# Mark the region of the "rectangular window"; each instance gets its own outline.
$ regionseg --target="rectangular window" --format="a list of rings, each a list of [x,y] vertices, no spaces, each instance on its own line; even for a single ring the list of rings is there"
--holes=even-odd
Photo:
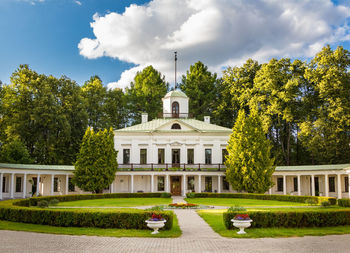
[[[147,164],[147,149],[140,149],[140,164]]]
[[[206,176],[205,179],[205,192],[212,192],[212,177],[210,176]]]
[[[329,177],[329,192],[335,192],[335,177]]]
[[[187,164],[194,164],[194,149],[187,149]]]
[[[22,192],[22,177],[16,177],[16,192]]]
[[[293,180],[294,188],[294,192],[297,192],[298,190],[298,181],[297,177],[294,177]]]
[[[3,177],[2,188],[2,192],[5,192],[3,193],[7,192],[6,183],[6,177]]]
[[[158,191],[164,191],[165,187],[165,183],[164,185],[165,180],[164,176],[159,176],[157,177],[158,181]]]
[[[123,164],[129,164],[130,162],[130,149],[123,149]]]
[[[226,179],[226,177],[223,177],[223,190],[229,190],[229,183]]]
[[[277,191],[279,192],[283,192],[283,178],[281,177],[279,178],[277,178]]]
[[[345,176],[347,177],[344,177],[345,192],[349,192],[349,177]]]
[[[210,149],[205,149],[205,164],[212,164],[212,150]]]
[[[222,149],[222,163],[223,165],[226,161],[226,156],[228,155],[228,151],[226,149]]]
[[[187,189],[190,191],[195,191],[195,180],[194,176],[190,176],[186,179],[188,180],[187,183]]]
[[[165,162],[165,149],[158,149],[158,164],[164,164]]]
[[[56,176],[54,179],[54,192],[58,192],[58,179]]]
[[[74,179],[70,178],[68,180],[68,191],[71,192],[75,192],[75,186],[73,182],[73,180]]]

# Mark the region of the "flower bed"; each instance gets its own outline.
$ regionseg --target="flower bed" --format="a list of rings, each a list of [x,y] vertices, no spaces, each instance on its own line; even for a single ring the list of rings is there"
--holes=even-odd
[[[183,209],[192,208],[198,208],[199,206],[198,204],[184,203],[174,203],[167,205],[170,207]]]

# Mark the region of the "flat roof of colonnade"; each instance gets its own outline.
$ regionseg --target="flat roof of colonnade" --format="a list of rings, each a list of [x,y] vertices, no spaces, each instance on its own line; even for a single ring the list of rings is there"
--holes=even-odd
[[[333,164],[331,165],[309,165],[287,166],[276,166],[275,172],[299,171],[316,171],[339,170],[345,170],[350,169],[350,164]],[[69,172],[74,171],[74,165],[49,165],[27,164],[18,164],[0,163],[0,169],[6,169],[29,170],[38,170],[65,171]],[[118,171],[155,171],[153,172],[162,171],[199,171],[197,172],[204,171],[225,171],[225,168],[210,168],[206,164],[206,168],[202,168],[198,169],[194,168],[185,168],[187,169],[179,168],[171,168],[165,169],[167,168],[137,168],[131,169],[123,168],[119,168]]]

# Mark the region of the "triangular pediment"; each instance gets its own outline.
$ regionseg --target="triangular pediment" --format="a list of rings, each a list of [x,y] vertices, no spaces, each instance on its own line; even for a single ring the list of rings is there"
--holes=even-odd
[[[154,130],[156,131],[199,131],[196,128],[184,122],[180,119],[172,119],[174,120],[169,120],[169,121],[161,125]],[[180,129],[173,129],[175,126],[175,128],[177,127],[180,126]],[[173,125],[176,124],[177,124],[177,126]]]

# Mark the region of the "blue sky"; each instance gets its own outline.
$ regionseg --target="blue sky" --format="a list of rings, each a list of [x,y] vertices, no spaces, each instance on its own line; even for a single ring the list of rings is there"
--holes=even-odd
[[[348,27],[350,14],[349,1],[312,0],[307,3],[299,1],[233,1],[215,0],[201,1],[177,1],[157,0],[151,1],[101,0],[0,0],[0,80],[7,84],[12,72],[21,64],[27,64],[38,73],[51,74],[58,77],[65,75],[76,81],[81,85],[93,75],[101,76],[104,84],[112,87],[126,87],[137,71],[151,63],[164,74],[170,83],[173,78],[173,51],[179,51],[179,68],[180,74],[184,73],[190,65],[199,60],[208,65],[210,70],[219,72],[227,66],[238,65],[250,57],[263,62],[273,57],[295,57],[307,59],[329,42],[333,47],[341,45],[350,50],[350,32]]]

